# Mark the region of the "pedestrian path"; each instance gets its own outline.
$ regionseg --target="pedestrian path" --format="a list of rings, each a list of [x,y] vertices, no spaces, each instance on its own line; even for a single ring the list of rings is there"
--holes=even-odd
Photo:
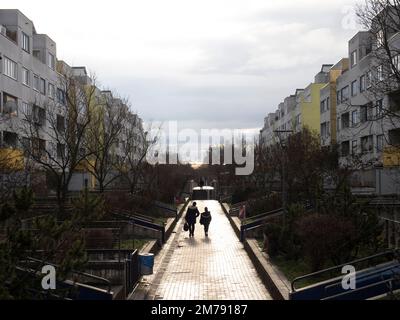
[[[197,201],[201,213],[206,205],[213,215],[208,238],[204,236],[203,226],[197,223],[194,238],[189,238],[189,233],[182,230],[183,224],[182,218],[174,241],[169,249],[164,262],[157,275],[157,284],[152,290],[151,298],[156,299],[181,300],[268,300],[272,299],[259,277],[251,261],[233,230],[220,205],[217,201]]]

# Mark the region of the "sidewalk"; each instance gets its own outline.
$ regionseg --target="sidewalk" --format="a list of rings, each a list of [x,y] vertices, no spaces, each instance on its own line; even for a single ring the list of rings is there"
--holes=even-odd
[[[207,206],[211,212],[213,219],[210,226],[209,238],[205,238],[203,228],[198,222],[196,225],[195,238],[188,238],[189,233],[182,230],[183,219],[179,222],[176,236],[165,254],[155,278],[158,280],[153,283],[148,299],[191,300],[197,299],[202,300],[271,300],[270,296],[260,279],[250,259],[237,238],[218,201],[197,201],[200,212]]]

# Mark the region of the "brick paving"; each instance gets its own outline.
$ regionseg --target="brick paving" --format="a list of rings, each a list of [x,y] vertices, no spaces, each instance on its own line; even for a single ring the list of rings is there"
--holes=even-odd
[[[203,226],[197,223],[194,238],[189,238],[189,233],[182,230],[183,224],[183,219],[181,219],[177,233],[171,244],[164,256],[162,264],[156,276],[157,280],[152,283],[157,285],[152,290],[151,299],[184,300],[270,300],[271,297],[259,277],[251,261],[233,230],[220,205],[217,201],[197,201],[200,212],[207,206],[212,214],[212,220],[209,232],[209,239],[204,236]]]

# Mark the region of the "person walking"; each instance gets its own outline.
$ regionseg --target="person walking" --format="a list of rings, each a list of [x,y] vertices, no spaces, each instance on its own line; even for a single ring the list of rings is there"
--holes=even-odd
[[[186,221],[189,226],[189,237],[194,237],[195,226],[197,218],[200,214],[199,210],[198,210],[196,202],[193,202],[192,206],[190,206],[187,210],[185,218]]]
[[[210,223],[212,219],[211,214],[207,207],[205,207],[205,210],[202,214],[201,212],[200,225],[201,223],[204,227],[205,236],[208,237],[208,232]]]

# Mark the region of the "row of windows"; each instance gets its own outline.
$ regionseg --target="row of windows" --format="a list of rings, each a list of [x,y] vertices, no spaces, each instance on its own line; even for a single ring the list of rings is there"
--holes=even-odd
[[[353,97],[360,93],[364,92],[371,87],[373,79],[372,71],[369,71],[364,74],[360,76],[360,78],[355,80],[351,82],[350,86],[346,86],[340,90],[337,91],[337,104],[344,103],[349,100],[350,96]],[[384,69],[382,65],[376,67],[376,81],[379,82],[384,80]],[[395,64],[400,67],[400,60],[397,55]]]
[[[31,52],[31,40],[30,36],[23,32],[21,32],[21,48],[26,52],[30,54]],[[56,59],[54,55],[48,51],[47,56],[47,66],[53,70],[55,70],[56,63]],[[16,36],[18,34],[15,32],[11,32],[7,29],[8,32],[6,32],[7,37],[18,45]],[[33,56],[34,56],[40,59],[40,54],[41,54],[40,50],[32,50]]]
[[[41,139],[34,138],[30,139],[25,137],[18,137],[17,133],[7,131],[3,131],[1,135],[1,146],[7,148],[19,149],[20,148],[27,151],[26,149],[30,149],[33,154],[42,156],[46,154],[46,150],[54,157],[60,158],[65,157],[66,152],[66,148],[65,144],[59,143],[46,142],[45,140]],[[48,145],[49,149],[46,149]]]
[[[32,84],[32,88],[37,91],[44,95],[47,93],[50,98],[56,98],[59,103],[65,104],[65,95],[63,90],[58,87],[56,92],[55,85],[50,82],[47,82],[47,88],[46,85],[46,79],[42,78],[35,74],[33,74],[33,82],[31,85],[31,74],[30,70],[29,70],[24,67],[21,68],[22,78],[22,83],[26,86],[30,87]],[[14,80],[18,80],[18,74],[17,76],[18,70],[17,63],[6,57],[4,57],[4,74],[9,77],[13,78]]]
[[[341,144],[341,155],[344,156],[355,155],[360,153],[369,153],[374,152],[374,145],[377,152],[382,152],[386,144],[385,136],[383,135],[377,135],[374,140],[374,135],[370,135],[362,137],[360,139],[344,141]]]
[[[30,104],[24,101],[21,102],[20,108],[19,109],[18,98],[15,97],[3,91],[3,107],[1,111],[3,115],[15,117],[22,113],[21,116],[25,119],[31,119],[38,125],[44,126],[46,123],[46,111],[45,109],[34,104]],[[57,115],[57,129],[62,132],[65,128],[65,121],[63,116]]]
[[[337,131],[339,131],[347,128],[354,127],[358,126],[360,123],[364,123],[368,121],[372,121],[378,119],[382,115],[383,111],[383,100],[378,100],[375,105],[375,106],[370,103],[363,106],[361,106],[350,112],[346,112],[340,115],[337,119]]]
[[[372,71],[370,70],[364,74],[359,77],[361,78],[352,81],[350,86],[351,87],[347,86],[337,91],[337,102],[338,104],[346,102],[349,98],[349,93],[353,97],[360,93],[364,92],[372,86],[372,82],[374,79],[377,83],[383,81],[385,78],[385,70],[383,66],[384,65],[380,65],[375,68],[375,80],[373,77]],[[396,70],[400,70],[400,55],[393,56],[393,66]]]

